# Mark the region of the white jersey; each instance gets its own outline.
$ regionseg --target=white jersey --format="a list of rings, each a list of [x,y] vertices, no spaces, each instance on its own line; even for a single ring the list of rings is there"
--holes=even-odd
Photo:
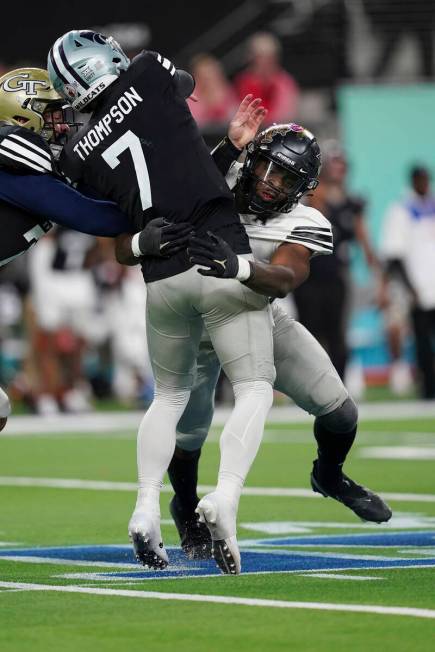
[[[423,199],[412,192],[405,199],[389,206],[384,220],[381,247],[381,254],[385,260],[391,260],[398,259],[402,261],[412,285],[417,293],[419,306],[426,311],[435,308],[435,285],[433,281],[435,274],[435,197],[431,195]]]
[[[290,212],[276,214],[263,223],[256,214],[242,214],[240,217],[248,235],[252,251],[256,260],[265,263],[269,263],[278,247],[285,243],[291,243],[300,244],[306,247],[312,252],[312,256],[332,254],[333,250],[333,238],[331,224],[318,210],[298,203]],[[235,162],[228,173],[226,179],[229,186],[234,187],[238,172],[242,166]]]

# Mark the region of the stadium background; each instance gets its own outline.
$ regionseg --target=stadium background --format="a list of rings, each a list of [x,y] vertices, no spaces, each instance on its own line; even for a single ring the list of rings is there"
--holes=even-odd
[[[366,220],[375,248],[380,244],[383,219],[387,206],[405,190],[410,166],[418,162],[434,171],[435,136],[433,126],[435,99],[433,37],[435,6],[434,0],[305,0],[235,1],[222,0],[218,3],[202,2],[117,3],[96,1],[59,3],[48,10],[28,4],[19,24],[19,37],[14,29],[3,29],[0,57],[1,71],[24,65],[44,66],[47,47],[58,35],[74,27],[90,27],[114,34],[131,55],[145,47],[163,52],[179,66],[189,68],[196,54],[207,52],[219,60],[230,85],[247,64],[246,53],[249,40],[257,31],[272,33],[280,42],[282,67],[295,79],[300,92],[296,111],[286,116],[309,127],[323,144],[331,139],[340,140],[349,161],[348,188],[367,199]],[[120,400],[130,406],[148,402],[152,392],[142,333],[143,290],[140,278],[133,272],[123,273],[111,262],[107,244],[100,244],[97,258],[87,263],[98,289],[92,316],[85,318],[86,326],[79,343],[64,326],[56,333],[60,358],[80,347],[79,363],[83,368],[79,385],[86,401],[71,401],[70,411],[81,410],[89,399]],[[43,253],[33,261],[27,259],[0,271],[0,382],[8,388],[18,405],[22,402],[38,410],[38,367],[45,354],[33,355],[41,344],[33,311],[36,291],[32,286],[35,271],[44,262]],[[353,302],[348,338],[352,354],[347,377],[353,391],[369,397],[389,397],[388,382],[389,360],[383,312],[378,308],[376,282],[357,247],[352,254]],[[211,146],[224,134],[224,121],[203,124],[204,135]],[[406,360],[413,365],[413,339],[407,333],[404,347]],[[87,381],[91,380],[92,394],[88,394]],[[127,323],[118,316],[131,315]],[[228,398],[228,393],[222,390],[221,399]],[[408,396],[416,391],[410,386]]]

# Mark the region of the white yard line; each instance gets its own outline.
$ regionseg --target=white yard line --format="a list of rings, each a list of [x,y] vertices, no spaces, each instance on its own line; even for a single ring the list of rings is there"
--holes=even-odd
[[[381,577],[377,577],[358,575],[343,574],[329,573],[315,572],[313,573],[302,573],[299,575],[306,577],[311,577],[325,579],[343,580],[358,581],[377,581],[385,579]]]
[[[374,459],[401,460],[424,461],[428,461],[435,460],[435,446],[428,447],[404,446],[385,446],[381,447],[377,446],[371,447],[360,447],[357,452],[358,456],[363,458]]]
[[[42,417],[34,415],[14,416],[9,418],[7,428],[3,431],[2,436],[37,434],[50,434],[88,432],[110,432],[122,430],[136,430],[143,416],[143,411],[134,411],[130,412],[98,412],[81,415],[61,415],[49,417]],[[368,403],[359,405],[360,419],[379,419],[384,420],[418,418],[435,418],[435,402],[413,401],[404,402]],[[269,412],[268,423],[311,423],[314,418],[296,406],[276,406]],[[221,426],[227,419],[231,412],[231,408],[216,408],[212,425]]]
[[[137,484],[132,482],[118,482],[110,481],[54,478],[21,477],[13,476],[0,476],[0,486],[35,487],[65,489],[109,491],[137,491]],[[315,498],[321,498],[321,496],[306,488],[258,487],[245,487],[242,492],[246,496],[279,497]],[[435,494],[402,493],[398,492],[381,492],[383,497],[387,500],[405,502],[435,502]],[[203,493],[209,493],[216,488],[211,485],[198,485],[198,492]],[[173,490],[169,485],[164,485],[162,491],[170,494]]]
[[[20,589],[33,591],[71,593],[105,596],[115,596],[142,599],[148,599],[168,601],[204,602],[228,605],[232,604],[245,606],[288,609],[301,609],[361,613],[402,616],[431,619],[435,619],[435,610],[408,607],[334,603],[310,602],[303,602],[234,597],[230,596],[171,593],[147,591],[139,591],[120,589],[107,589],[95,587],[66,586],[29,583],[9,582],[0,581],[0,588]]]

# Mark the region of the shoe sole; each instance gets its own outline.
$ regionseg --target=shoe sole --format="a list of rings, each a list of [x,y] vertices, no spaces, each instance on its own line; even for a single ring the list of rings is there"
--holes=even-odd
[[[379,524],[389,521],[392,515],[391,509],[386,517],[380,518],[368,518],[367,515],[364,516],[356,512],[355,509],[346,504],[341,500],[336,497],[326,493],[324,489],[319,485],[316,479],[312,473],[310,478],[313,491],[320,494],[326,498],[331,498],[342,504],[349,509],[363,522],[373,522]]]
[[[139,533],[130,533],[129,536],[133,546],[136,560],[146,568],[157,570],[163,570],[168,566],[168,562],[157,555],[155,551],[150,546],[150,539]]]
[[[200,521],[204,523],[209,530],[212,540],[212,545],[211,554],[216,563],[218,568],[225,574],[237,575],[241,573],[240,566],[231,551],[230,547],[225,539],[215,539],[214,534],[216,526],[215,523],[208,520],[205,512],[213,510],[214,522],[216,517],[214,510],[214,506],[210,504],[210,507],[203,505],[200,502],[196,510],[200,517]]]
[[[231,552],[229,547],[224,539],[220,540],[213,540],[212,555],[219,569],[225,574],[236,575],[241,573],[237,570],[236,561]]]

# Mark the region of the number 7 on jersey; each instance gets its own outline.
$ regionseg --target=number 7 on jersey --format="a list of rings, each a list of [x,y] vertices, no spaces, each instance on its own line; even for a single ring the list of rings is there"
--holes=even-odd
[[[144,211],[152,207],[152,202],[151,189],[148,170],[142,147],[139,138],[130,130],[129,130],[119,138],[102,153],[102,157],[109,166],[114,169],[120,164],[119,155],[128,149],[131,154],[136,175],[139,189],[142,208]]]

